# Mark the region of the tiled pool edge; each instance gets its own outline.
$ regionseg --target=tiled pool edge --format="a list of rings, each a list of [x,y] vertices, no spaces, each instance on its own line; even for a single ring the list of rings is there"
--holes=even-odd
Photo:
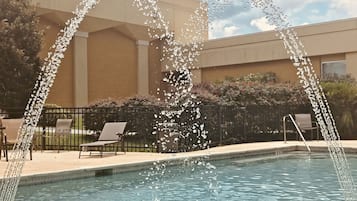
[[[159,161],[169,161],[173,164],[181,164],[185,159],[190,158],[197,158],[208,157],[209,160],[219,160],[233,158],[244,158],[258,156],[270,155],[287,153],[297,151],[306,151],[306,147],[301,145],[292,145],[290,146],[280,147],[259,149],[255,150],[239,151],[222,152],[222,153],[217,152],[208,154],[203,152],[198,154],[194,154],[186,156],[174,155],[170,159],[152,160],[141,162],[130,163],[124,164],[112,165],[93,167],[84,167],[76,169],[70,170],[51,172],[45,172],[41,173],[22,176],[20,182],[19,186],[42,184],[74,179],[78,179],[97,176],[99,175],[114,174],[124,172],[137,171],[141,170],[148,169],[153,166],[153,163]],[[326,152],[328,151],[327,147],[317,146],[312,146],[311,149],[314,152]],[[346,153],[357,153],[357,148],[348,148],[348,147],[344,149]]]
[[[147,162],[142,162],[127,164],[114,165],[95,167],[90,167],[86,168],[86,167],[70,170],[59,171],[53,172],[47,172],[22,176],[20,180],[19,186],[42,184],[56,182],[66,180],[79,179],[98,176],[100,174],[105,174],[105,172],[111,173],[113,174],[123,172],[136,171],[149,168],[153,163],[153,161],[145,161]]]

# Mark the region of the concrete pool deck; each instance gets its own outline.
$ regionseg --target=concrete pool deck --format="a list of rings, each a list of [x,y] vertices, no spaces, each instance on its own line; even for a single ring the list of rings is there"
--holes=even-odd
[[[124,154],[120,152],[116,155],[112,154],[104,155],[102,159],[98,156],[82,156],[80,160],[78,157],[79,151],[62,151],[58,154],[57,151],[33,151],[33,161],[27,159],[23,169],[20,184],[24,185],[29,184],[44,183],[67,179],[82,178],[84,177],[95,176],[100,173],[112,173],[126,171],[143,169],[152,166],[153,162],[164,160],[178,161],[182,159],[193,157],[200,157],[209,155],[213,159],[219,158],[240,157],[253,155],[270,154],[276,153],[306,150],[305,145],[299,141],[289,141],[285,143],[281,141],[275,142],[267,142],[240,144],[217,147],[206,150],[183,153],[152,153],[130,152]],[[357,153],[357,141],[341,141],[346,153]],[[308,144],[313,151],[322,151],[327,150],[325,141],[309,141]],[[0,163],[0,173],[3,175],[8,164],[2,156]]]

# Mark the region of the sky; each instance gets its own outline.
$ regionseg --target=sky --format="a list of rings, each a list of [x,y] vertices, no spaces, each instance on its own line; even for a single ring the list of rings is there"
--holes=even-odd
[[[259,9],[253,8],[248,4],[249,0],[214,0],[217,1],[228,1],[231,3],[217,9],[212,9],[214,12],[214,16],[210,18],[210,23],[209,38],[213,39],[259,32],[266,31],[274,29],[274,27],[270,25],[265,17]],[[357,0],[273,0],[273,2],[283,10],[288,17],[288,20],[292,26],[304,25],[324,22],[349,18],[353,17],[357,17]]]

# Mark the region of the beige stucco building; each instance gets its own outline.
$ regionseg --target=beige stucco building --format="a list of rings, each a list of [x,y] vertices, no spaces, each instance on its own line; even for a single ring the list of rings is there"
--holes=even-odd
[[[84,106],[91,102],[109,97],[118,99],[138,94],[142,95],[155,94],[161,84],[162,74],[160,59],[160,54],[161,41],[152,41],[148,34],[148,28],[145,24],[145,17],[133,4],[132,0],[101,0],[99,4],[86,16],[68,49],[59,70],[53,87],[46,102],[66,106]],[[41,56],[45,58],[49,49],[54,43],[60,30],[64,27],[66,21],[73,16],[72,12],[80,1],[76,0],[32,0],[37,10],[41,25],[45,32]],[[170,28],[175,34],[177,40],[181,39],[180,33],[189,17],[199,5],[199,0],[160,0],[159,5],[165,17],[170,23]]]
[[[200,60],[201,72],[201,81],[221,80],[228,76],[238,76],[251,73],[264,72],[275,72],[280,81],[297,81],[296,70],[292,64],[281,40],[279,40],[274,31],[264,32],[233,37],[207,41]],[[323,79],[323,75],[335,73],[340,75],[349,74],[357,79],[357,18],[329,22],[296,27],[294,28],[305,47],[306,52],[311,59],[316,73]]]
[[[132,0],[101,0],[97,7],[89,13],[81,25],[66,53],[53,87],[48,98],[47,102],[65,106],[84,106],[96,100],[107,98],[122,98],[138,94],[143,95],[156,94],[157,88],[162,87],[163,70],[160,62],[161,52],[161,41],[152,41],[148,35],[144,16],[132,4]],[[207,41],[199,59],[199,69],[194,71],[194,82],[205,82],[222,80],[229,76],[241,76],[249,73],[264,72],[275,72],[281,81],[297,81],[296,71],[289,60],[283,45],[274,32],[264,32],[246,35]],[[298,27],[295,29],[301,38],[319,76],[326,73],[350,74],[357,78],[357,27],[357,18]],[[72,12],[80,0],[32,0],[36,5],[41,25],[45,30],[43,50],[40,56],[45,57],[49,49],[57,37],[57,33],[64,27],[64,22],[72,16]],[[181,41],[180,33],[188,18],[198,5],[199,0],[160,0],[159,4],[166,17],[170,22],[170,29],[175,32],[176,39]]]

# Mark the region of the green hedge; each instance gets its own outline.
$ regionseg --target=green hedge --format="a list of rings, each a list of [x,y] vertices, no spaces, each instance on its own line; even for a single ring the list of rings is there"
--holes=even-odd
[[[197,113],[196,108],[187,108],[179,118],[175,119],[182,137],[181,144],[181,148],[185,150],[191,150],[201,148],[194,146],[198,142],[210,141],[213,146],[220,144],[231,144],[244,142],[248,142],[256,140],[260,141],[277,139],[271,135],[281,131],[281,117],[287,114],[292,113],[311,112],[308,101],[301,88],[297,85],[286,83],[277,83],[273,74],[255,76],[251,75],[247,78],[230,79],[220,83],[203,83],[194,87],[193,92],[196,97],[196,101],[200,102],[199,106],[201,117],[198,121],[193,116]],[[86,129],[100,131],[106,121],[128,121],[127,130],[137,132],[137,135],[131,138],[144,139],[152,142],[156,142],[156,136],[151,134],[155,131],[156,121],[165,121],[162,119],[156,119],[154,114],[159,114],[165,108],[165,104],[152,97],[144,97],[136,96],[120,101],[108,99],[99,101],[90,105],[83,118]],[[202,124],[206,125],[204,130],[208,131],[208,139],[203,139],[199,133],[194,131]]]
[[[38,123],[38,126],[48,126],[55,127],[57,119],[73,119],[72,115],[70,110],[62,108],[63,107],[53,104],[46,104],[43,110]]]
[[[322,82],[321,84],[324,90],[335,119],[336,120],[336,124],[341,135],[342,139],[357,139],[357,132],[356,134],[357,128],[357,83],[353,80],[348,79],[344,80],[331,80]]]
[[[103,99],[105,100],[100,100],[89,105],[84,113],[83,120],[85,129],[96,131],[101,131],[104,126],[105,123],[108,122],[121,121],[125,119],[119,119],[119,112],[120,110],[119,105],[116,100],[108,99]]]
[[[193,90],[202,101],[204,103],[208,102],[220,105],[229,105],[243,107],[256,105],[263,106],[273,106],[296,105],[309,104],[308,99],[300,85],[292,83],[278,83],[273,73],[267,73],[267,75],[263,74],[259,74],[255,75],[251,74],[243,77],[239,77],[235,79],[231,78],[224,80],[226,81],[215,83],[204,83],[195,86],[194,90]]]
[[[150,97],[144,97],[136,96],[120,101],[109,99],[101,100],[95,103],[89,105],[87,110],[83,116],[85,128],[91,130],[97,131],[101,131],[105,123],[108,122],[124,121],[127,122],[126,131],[133,132],[137,134],[129,138],[133,139],[141,139],[145,140],[152,141],[157,138],[152,134],[155,123],[155,119],[154,114],[157,114],[160,110],[159,105],[154,98]]]

